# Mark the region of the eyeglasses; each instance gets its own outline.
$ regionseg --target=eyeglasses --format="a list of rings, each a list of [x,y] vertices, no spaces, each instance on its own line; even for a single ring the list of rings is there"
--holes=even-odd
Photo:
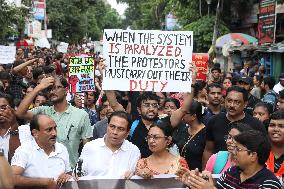
[[[278,129],[284,130],[284,125],[279,124],[275,124],[271,123],[270,122],[269,127],[273,129],[280,128]]]
[[[159,108],[159,104],[157,103],[151,103],[153,104],[149,103],[143,103],[142,106],[144,106],[146,108],[151,108],[149,107],[155,108]]]
[[[244,151],[251,152],[251,151],[247,149],[243,149],[236,146],[234,146],[234,150],[235,152],[239,152]]]
[[[155,141],[156,141],[163,138],[167,138],[167,136],[162,136],[152,135],[148,135],[146,138],[147,142],[148,141],[151,139]]]

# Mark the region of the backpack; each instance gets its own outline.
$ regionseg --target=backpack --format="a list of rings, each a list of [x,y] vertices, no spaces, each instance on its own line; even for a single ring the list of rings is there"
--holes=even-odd
[[[219,151],[217,154],[216,161],[214,165],[213,174],[220,174],[224,168],[227,163],[228,159],[228,151]]]
[[[132,140],[132,138],[133,134],[139,123],[139,120],[136,120],[132,123],[129,134],[129,139]]]

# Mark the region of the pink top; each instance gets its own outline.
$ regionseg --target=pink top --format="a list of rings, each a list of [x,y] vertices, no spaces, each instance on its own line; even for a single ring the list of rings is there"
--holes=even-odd
[[[206,164],[206,166],[205,170],[209,171],[209,172],[213,173],[215,163],[216,163],[217,154],[213,154],[209,159]],[[232,162],[230,157],[229,156],[226,164],[222,171],[218,174],[221,174],[229,168],[229,167],[234,166],[234,162]]]

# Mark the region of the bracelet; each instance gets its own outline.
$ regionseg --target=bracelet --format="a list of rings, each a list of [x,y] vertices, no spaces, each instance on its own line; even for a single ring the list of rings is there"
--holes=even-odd
[[[19,134],[19,131],[17,130],[10,130],[9,133],[10,135],[15,136]]]

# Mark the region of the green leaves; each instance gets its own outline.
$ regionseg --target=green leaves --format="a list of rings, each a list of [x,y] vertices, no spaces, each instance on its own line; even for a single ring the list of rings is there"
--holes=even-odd
[[[82,41],[85,37],[89,38],[90,37],[94,40],[100,40],[104,28],[121,28],[121,19],[117,12],[108,5],[107,5],[101,0],[94,0],[96,1],[88,0],[47,0],[47,10],[49,21],[49,28],[53,29],[53,36],[56,40],[69,42],[73,43],[77,43]]]
[[[194,41],[194,46],[193,44],[194,50],[194,52],[208,52],[209,49],[212,43],[212,39],[214,27],[215,17],[213,16],[214,17],[203,16],[203,17],[196,21],[184,26],[184,30],[193,31]],[[230,33],[230,30],[225,26],[223,22],[221,22],[220,24],[219,22],[218,30],[219,36],[229,33]]]
[[[7,38],[12,36],[15,35],[15,36],[19,35],[24,28],[24,23],[25,17],[28,13],[28,10],[27,10],[23,8],[19,8],[14,6],[9,6],[5,1],[3,2],[2,0],[0,7],[0,44],[4,44],[7,42]]]

